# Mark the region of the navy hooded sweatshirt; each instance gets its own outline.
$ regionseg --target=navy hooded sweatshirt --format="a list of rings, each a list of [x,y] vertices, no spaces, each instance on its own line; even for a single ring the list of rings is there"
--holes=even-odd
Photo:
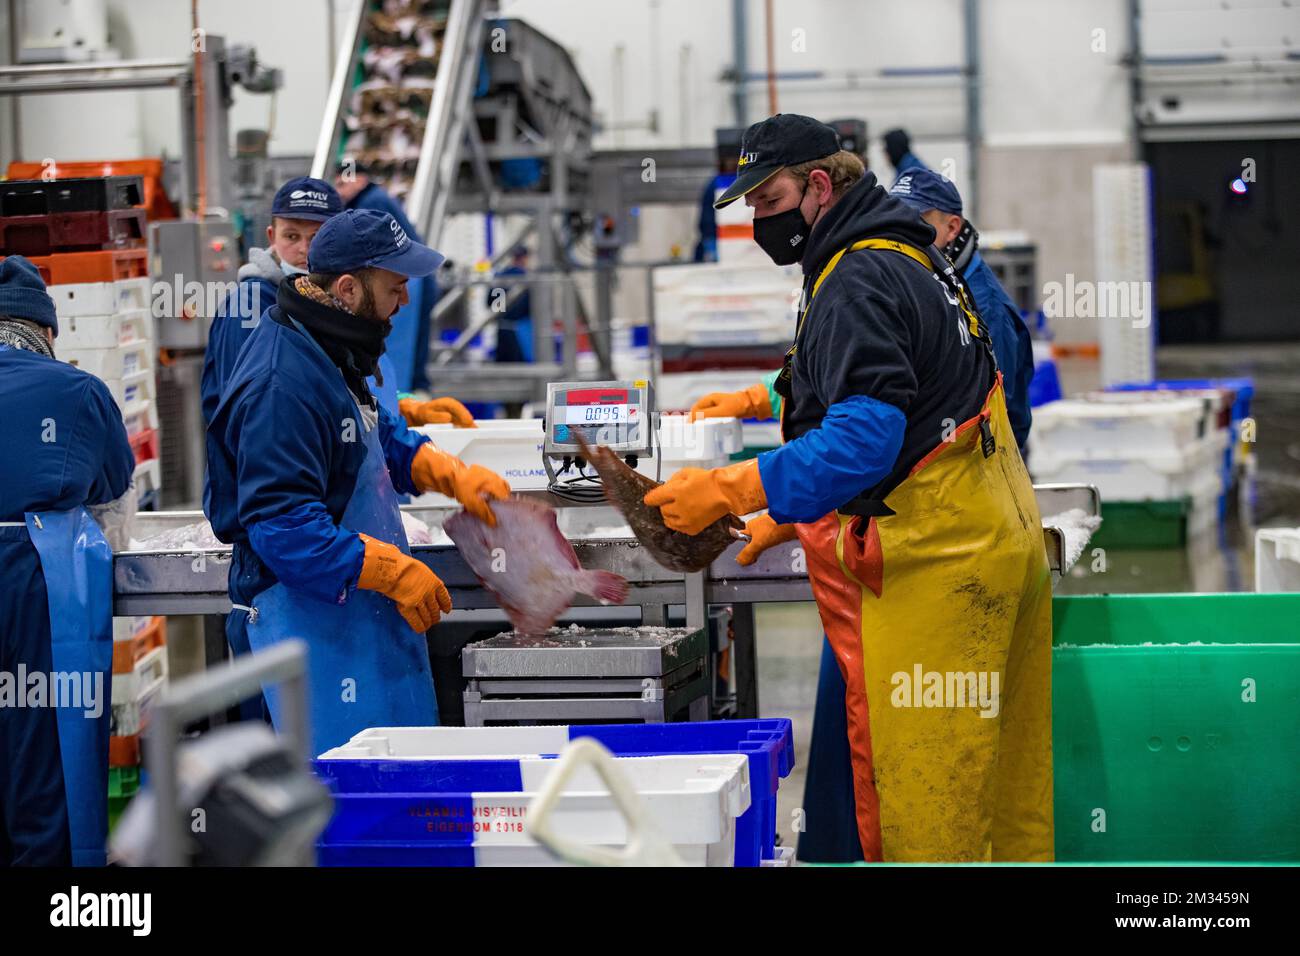
[[[811,302],[797,333],[783,418],[784,446],[759,456],[760,472],[771,515],[779,522],[811,522],[836,509],[865,514],[888,514],[879,504],[923,457],[981,409],[994,380],[995,362],[985,341],[972,335],[954,295],[941,279],[912,258],[890,250],[865,249],[845,254],[811,299],[813,285],[828,261],[839,251],[867,237],[891,239],[926,250],[936,235],[915,209],[888,193],[869,171],[815,224],[803,258],[804,302]]]

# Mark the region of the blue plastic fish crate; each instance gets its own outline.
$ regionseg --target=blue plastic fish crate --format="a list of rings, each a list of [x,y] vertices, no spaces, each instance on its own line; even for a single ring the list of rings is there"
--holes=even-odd
[[[752,804],[737,821],[734,865],[741,867],[758,867],[762,860],[774,860],[778,786],[795,765],[792,725],[788,718],[767,719],[648,724],[467,728],[379,728],[361,732],[347,744],[328,752],[315,762],[315,770],[342,799],[326,837],[343,836],[352,829],[345,815],[366,812],[364,802],[345,799],[347,795],[406,793],[443,793],[518,789],[517,762],[493,757],[531,755],[554,756],[573,738],[592,736],[618,757],[740,753],[748,755]],[[364,856],[367,865],[387,865],[381,854],[369,857],[356,847],[321,845],[321,865],[358,865]],[[432,865],[440,856],[431,849],[423,859],[406,851],[393,859],[392,865]]]

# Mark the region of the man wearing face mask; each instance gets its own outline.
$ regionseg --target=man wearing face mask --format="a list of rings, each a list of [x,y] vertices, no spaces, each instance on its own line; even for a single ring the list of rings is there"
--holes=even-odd
[[[395,495],[436,491],[454,498],[481,521],[496,523],[487,501],[508,496],[509,484],[486,468],[465,465],[421,436],[401,428],[398,419],[377,401],[369,386],[395,312],[408,301],[407,280],[432,274],[442,256],[411,239],[390,214],[351,209],[327,220],[311,243],[308,274],[281,282],[275,303],[250,335],[209,425],[210,515],[216,537],[234,545],[229,581],[232,610],[226,625],[230,644],[258,651],[291,636],[309,642],[309,680],[314,753],[342,743],[364,727],[437,724],[437,710],[424,634],[452,607],[446,587],[425,565],[409,556]],[[272,721],[281,724],[281,703],[275,690],[267,690]]]
[[[1029,477],[1017,451],[989,338],[955,272],[934,245],[935,230],[844,153],[833,129],[808,117],[781,114],[754,125],[745,134],[737,182],[718,200],[721,205],[743,197],[754,210],[754,240],[778,263],[803,263],[803,309],[776,390],[781,396],[783,446],[746,462],[714,470],[684,469],[644,497],[673,529],[693,535],[727,514],[768,513],[749,520],[749,560],[771,544],[799,537],[820,616],[845,682],[857,828],[864,858],[871,861],[1051,860],[1053,855],[1050,682],[1051,593],[1041,527]]]

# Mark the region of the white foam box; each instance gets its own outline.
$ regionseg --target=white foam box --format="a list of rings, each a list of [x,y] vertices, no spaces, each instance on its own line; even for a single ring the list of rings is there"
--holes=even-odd
[[[544,490],[549,482],[543,463],[544,436],[541,419],[488,419],[479,421],[475,429],[460,429],[448,424],[419,426],[411,430],[427,435],[438,448],[458,457],[467,464],[477,464],[489,468],[507,480],[514,490]],[[743,447],[741,425],[736,419],[707,419],[689,423],[684,415],[663,414],[660,421],[655,457],[642,457],[636,470],[652,478],[666,479],[682,467],[714,468],[730,463],[730,455]],[[437,494],[425,494],[414,499],[414,503],[434,507],[452,504],[452,500]]]
[[[655,400],[660,410],[686,412],[699,399],[712,392],[734,392],[743,390],[759,382],[772,369],[742,369],[738,370],[717,370],[665,373],[658,376],[655,385]]]
[[[133,310],[109,315],[75,316],[59,319],[59,333],[56,344],[61,360],[67,351],[110,349],[140,343],[152,343],[152,318],[147,310]]]
[[[1036,483],[1075,482],[1096,485],[1103,501],[1170,500],[1203,493],[1212,480],[1215,495],[1222,493],[1222,454],[1226,447],[1227,432],[1214,430],[1207,436],[1177,449],[1163,450],[1158,447],[1151,449],[1092,450],[1087,448],[1059,449],[1055,446],[1035,443],[1031,433],[1029,468]]]
[[[733,866],[736,820],[751,804],[748,756],[739,753],[614,758],[618,770],[624,774],[656,829],[672,846],[685,864],[695,866]],[[485,826],[472,833],[475,866],[551,866],[564,865],[528,835],[527,816],[530,806],[558,762],[552,758],[519,757],[522,791],[472,791],[473,820],[521,821],[523,826]],[[599,775],[590,766],[576,769],[551,811],[553,831],[567,841],[615,849],[628,843],[627,823]],[[336,814],[371,811],[387,819],[409,814],[412,794],[336,794]],[[431,803],[439,795],[424,795]],[[330,759],[332,750],[321,756]]]
[[[144,339],[126,344],[100,348],[78,349],[60,349],[57,354],[58,358],[107,382],[126,379],[145,371],[152,372],[152,345]]]
[[[1176,452],[1193,444],[1215,430],[1214,409],[1204,400],[1163,395],[1159,392],[1135,393],[1106,393],[1120,397],[1112,400],[1065,399],[1035,407],[1030,442],[1031,453],[1108,456],[1123,452]]]
[[[794,335],[802,276],[797,267],[778,267],[769,262],[764,265],[737,265],[725,263],[686,264],[659,268],[654,271],[655,336],[658,343],[700,346],[727,346],[779,344],[791,341]]]
[[[1300,592],[1300,528],[1257,529],[1256,536],[1255,591],[1260,592]]]
[[[149,276],[105,282],[61,284],[48,286],[47,290],[55,304],[56,312],[60,318],[79,316],[100,316],[139,310],[148,310],[151,305],[151,286]]]

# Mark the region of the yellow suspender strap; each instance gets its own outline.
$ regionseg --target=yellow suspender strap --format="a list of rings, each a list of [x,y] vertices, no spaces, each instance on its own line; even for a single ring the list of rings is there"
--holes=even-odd
[[[823,281],[828,277],[846,253],[863,249],[881,249],[898,252],[914,260],[933,273],[934,265],[928,255],[920,249],[912,245],[884,238],[869,238],[858,242],[837,252],[827,263],[814,282],[808,304],[800,318],[799,327]],[[980,327],[976,312],[967,300],[964,290],[959,290],[960,304],[966,317],[972,335],[980,338]]]

